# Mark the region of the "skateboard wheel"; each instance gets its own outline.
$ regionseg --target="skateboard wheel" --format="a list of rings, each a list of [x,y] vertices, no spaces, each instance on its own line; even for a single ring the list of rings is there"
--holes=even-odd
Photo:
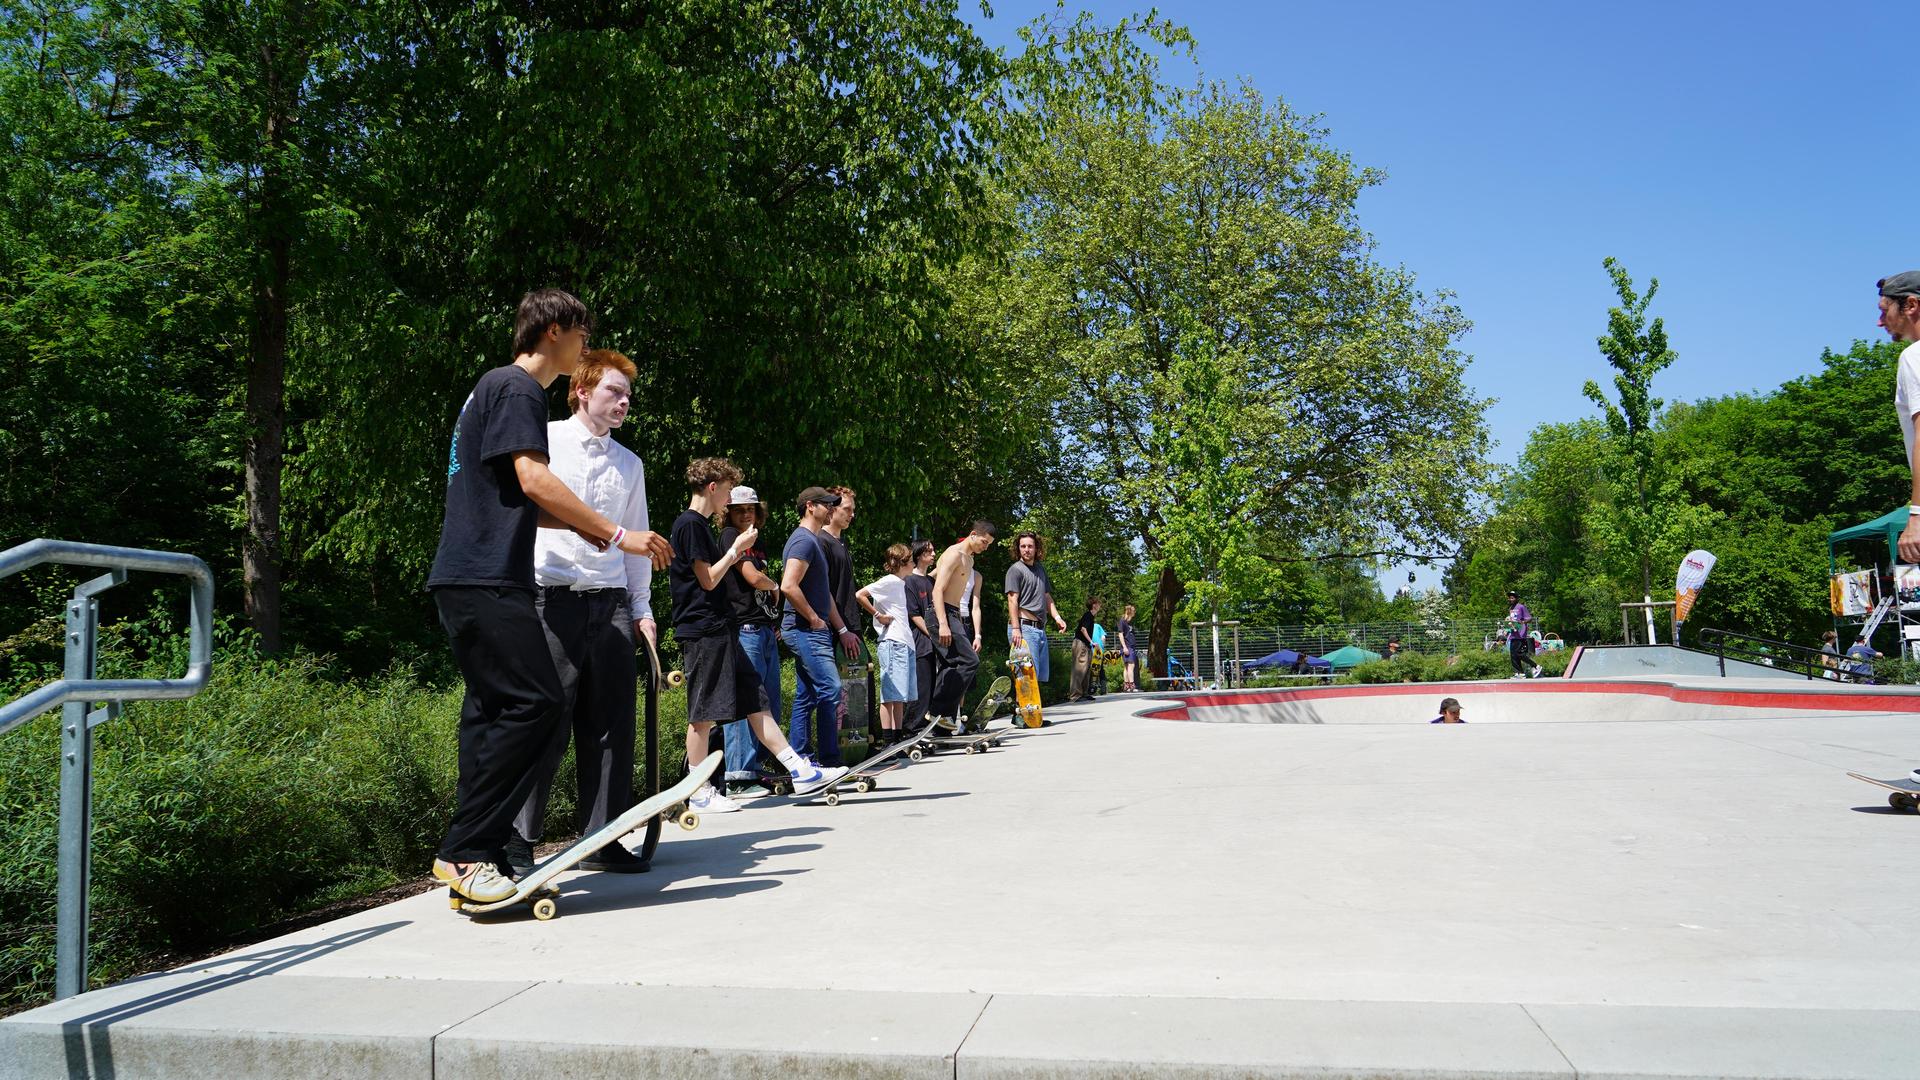
[[[872,791],[874,787],[874,783],[870,780],[866,779],[862,779],[856,782],[855,787],[859,792],[864,793]]]
[[[1914,796],[1900,792],[1890,794],[1888,801],[1890,806],[1897,811],[1908,812],[1914,812],[1920,808],[1920,803],[1917,803]]]
[[[685,678],[684,673],[679,670],[674,670],[669,672],[666,678],[667,684],[671,687],[677,688],[683,685]]]
[[[978,746],[969,744],[964,751],[969,756],[974,754],[978,751]]]
[[[924,755],[924,751],[917,748],[908,752],[909,759],[916,762],[923,759]]]
[[[840,796],[836,791],[826,796],[825,801],[828,806],[837,806],[840,801]]]
[[[690,810],[678,815],[676,822],[684,830],[691,831],[697,828],[699,823],[699,816]]]
[[[553,919],[557,914],[557,905],[551,897],[543,897],[532,904],[532,912],[537,921],[545,921]]]

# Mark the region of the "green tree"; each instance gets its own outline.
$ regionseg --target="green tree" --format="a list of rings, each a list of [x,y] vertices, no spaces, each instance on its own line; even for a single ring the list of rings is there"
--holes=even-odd
[[[1097,506],[1123,526],[1157,577],[1149,642],[1150,663],[1161,671],[1175,615],[1192,589],[1208,604],[1281,586],[1285,568],[1301,561],[1436,546],[1459,530],[1482,473],[1481,407],[1460,380],[1465,361],[1451,344],[1466,323],[1448,302],[1419,295],[1406,271],[1378,266],[1354,214],[1355,199],[1381,176],[1353,166],[1310,121],[1246,88],[1210,87],[1163,95],[1164,109],[1094,107],[1070,94],[1049,101],[1049,146],[1008,172],[1021,239],[998,283],[962,300],[967,315],[1034,399],[1050,400],[1058,456],[1053,495]]]
[[[1619,403],[1609,400],[1596,382],[1588,380],[1582,392],[1600,408],[1613,438],[1614,456],[1607,468],[1609,480],[1619,494],[1614,502],[1625,548],[1638,554],[1642,598],[1651,598],[1651,559],[1657,516],[1668,507],[1656,505],[1653,496],[1662,489],[1651,425],[1663,402],[1652,396],[1652,378],[1678,358],[1667,342],[1663,319],[1655,318],[1649,325],[1646,313],[1658,289],[1658,279],[1651,279],[1644,295],[1637,294],[1628,272],[1611,256],[1603,261],[1620,302],[1608,312],[1608,333],[1598,339],[1599,348],[1616,372],[1613,380]]]

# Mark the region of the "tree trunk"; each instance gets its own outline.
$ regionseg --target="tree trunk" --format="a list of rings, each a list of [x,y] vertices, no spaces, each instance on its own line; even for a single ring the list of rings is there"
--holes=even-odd
[[[294,219],[284,156],[298,84],[288,85],[272,48],[262,48],[262,74],[267,85],[266,152],[255,219],[256,254],[252,287],[253,310],[247,371],[245,473],[247,531],[242,545],[246,612],[263,650],[272,655],[281,651],[281,585],[282,579],[281,502],[285,439],[284,396],[291,255]]]
[[[1172,567],[1163,567],[1156,589],[1149,640],[1148,670],[1150,675],[1165,677],[1167,673],[1167,656],[1171,637],[1174,614],[1184,596],[1185,586]]]

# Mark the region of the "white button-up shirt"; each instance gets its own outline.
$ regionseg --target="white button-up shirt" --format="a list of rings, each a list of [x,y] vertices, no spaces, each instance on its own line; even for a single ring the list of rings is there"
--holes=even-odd
[[[594,436],[577,416],[548,424],[549,468],[585,504],[631,532],[649,530],[643,465],[637,456],[608,436]],[[581,536],[568,529],[543,528],[537,531],[534,558],[536,583],[543,587],[568,587],[577,591],[607,588],[626,588],[629,594],[632,619],[652,618],[650,595],[652,567],[648,558],[627,554],[613,547],[601,552]]]

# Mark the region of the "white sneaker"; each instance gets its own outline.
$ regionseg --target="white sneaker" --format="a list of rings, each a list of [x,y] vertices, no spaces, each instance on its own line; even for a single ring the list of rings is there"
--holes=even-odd
[[[818,790],[847,774],[849,770],[844,767],[833,767],[827,768],[813,767],[793,774],[794,790],[796,795],[807,794]]]
[[[964,729],[964,722],[958,717],[934,717],[933,722],[938,729],[956,735],[963,733]]]
[[[512,897],[517,891],[517,885],[509,878],[501,874],[493,862],[487,861],[471,863],[463,875],[452,864],[436,858],[431,871],[434,877],[448,886],[461,897],[477,903],[492,903]]]
[[[689,809],[698,814],[705,815],[737,812],[742,808],[739,804],[718,791],[710,784],[701,787],[689,801]]]

